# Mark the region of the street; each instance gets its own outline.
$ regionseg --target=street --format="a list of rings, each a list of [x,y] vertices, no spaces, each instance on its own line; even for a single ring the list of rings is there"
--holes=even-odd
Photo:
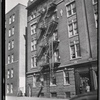
[[[65,99],[53,98],[45,98],[41,97],[43,98],[31,97],[17,97],[11,96],[7,96],[6,95],[5,100],[68,100],[70,99]]]

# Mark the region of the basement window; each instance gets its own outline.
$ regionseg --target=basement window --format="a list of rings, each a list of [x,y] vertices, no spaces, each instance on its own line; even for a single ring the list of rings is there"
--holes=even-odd
[[[57,93],[56,92],[52,92],[51,95],[51,97],[56,98],[57,97]]]
[[[70,92],[65,92],[66,98],[70,98]]]

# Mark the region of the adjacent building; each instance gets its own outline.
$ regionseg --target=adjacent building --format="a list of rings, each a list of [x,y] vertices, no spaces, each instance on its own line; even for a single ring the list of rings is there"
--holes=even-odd
[[[27,8],[28,13],[27,14],[27,31],[26,38],[27,36],[26,45],[26,49],[27,53],[26,58],[27,62],[26,69],[26,92],[27,96],[47,97],[68,98],[72,97],[78,94],[85,92],[81,89],[85,86],[84,85],[89,87],[86,92],[98,90],[97,89],[97,0],[29,0]]]
[[[19,4],[17,5],[6,14],[6,26],[5,30],[6,34],[5,53],[5,57],[6,55],[5,59],[6,65],[5,64],[6,75],[5,80],[6,78],[6,94],[12,96],[17,96],[19,91],[21,90],[23,94],[24,92],[25,94],[25,40],[24,36],[26,32],[27,20],[27,13],[26,6],[22,5],[23,4]]]

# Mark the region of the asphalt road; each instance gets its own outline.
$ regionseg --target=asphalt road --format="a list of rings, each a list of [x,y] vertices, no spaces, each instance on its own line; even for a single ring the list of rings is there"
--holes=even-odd
[[[5,100],[68,100],[70,99],[65,99],[53,98],[43,98],[31,97],[16,97],[9,96],[5,97]]]

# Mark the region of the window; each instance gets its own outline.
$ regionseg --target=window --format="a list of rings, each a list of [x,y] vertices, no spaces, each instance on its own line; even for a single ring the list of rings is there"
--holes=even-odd
[[[54,41],[58,40],[58,35],[56,31],[54,34],[53,32],[53,37]]]
[[[7,86],[7,93],[10,93],[10,87],[8,83]]]
[[[8,46],[8,50],[10,50],[11,44],[9,40]]]
[[[97,2],[97,0],[92,0],[93,4],[96,4]]]
[[[10,70],[8,68],[7,74],[7,78],[10,78]]]
[[[79,41],[73,41],[75,42],[71,42],[70,45],[70,53],[71,59],[80,57],[81,55],[80,50]]]
[[[57,98],[57,93],[56,92],[52,92],[51,95],[51,97],[55,98],[56,96]]]
[[[31,68],[36,67],[37,66],[36,57],[37,56],[35,56],[31,58]]]
[[[14,72],[12,68],[11,70],[11,78],[13,78],[13,77]]]
[[[12,40],[12,48],[14,48],[14,40]]]
[[[76,9],[75,2],[76,1],[72,2],[66,6],[67,13],[67,17],[68,17],[76,13]]]
[[[66,98],[70,98],[70,92],[66,92],[66,94],[65,92]]]
[[[54,61],[57,62],[59,61],[59,51],[55,51],[57,52],[54,52]]]
[[[37,50],[36,49],[36,39],[34,39],[33,41],[32,39],[31,46],[31,51]]]
[[[76,19],[75,20],[71,20],[73,21],[69,22],[68,26],[69,36],[70,37],[78,34],[77,23]]]
[[[12,22],[16,21],[15,20],[15,14],[13,14],[12,18]]]
[[[12,54],[11,57],[11,61],[13,64],[14,60],[14,54]]]
[[[32,24],[34,25],[31,25],[31,35],[36,34],[36,24]]]
[[[11,24],[11,16],[9,19],[9,24]]]
[[[12,29],[12,35],[14,35],[14,26]]]
[[[8,55],[8,64],[10,64],[10,55]]]
[[[37,77],[33,76],[33,87],[36,87],[36,78]]]
[[[44,97],[44,93],[41,93],[40,96],[43,97]]]
[[[56,85],[56,77],[53,77],[51,80],[51,85],[50,83],[51,86]]]
[[[11,35],[11,29],[9,29],[9,38]]]
[[[11,82],[11,93],[13,93],[13,84]]]
[[[66,70],[63,72],[64,78],[64,85],[69,85],[70,83],[69,76],[69,72],[70,71]]]

